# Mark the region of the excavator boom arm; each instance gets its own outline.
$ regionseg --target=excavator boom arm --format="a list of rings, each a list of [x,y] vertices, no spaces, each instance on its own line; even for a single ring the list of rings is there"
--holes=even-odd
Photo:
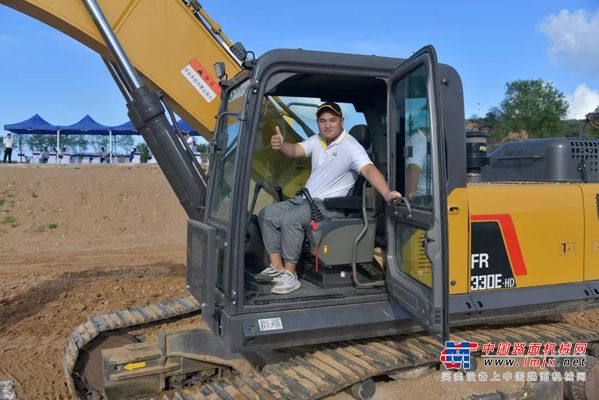
[[[186,120],[206,138],[210,140],[220,100],[220,88],[212,70],[215,62],[224,62],[228,75],[232,76],[241,70],[239,62],[228,49],[230,41],[207,15],[196,0],[98,0],[98,4],[133,66],[145,84],[152,90],[160,90],[176,113]],[[1,3],[47,24],[72,37],[108,60],[115,61],[81,0],[0,0]]]

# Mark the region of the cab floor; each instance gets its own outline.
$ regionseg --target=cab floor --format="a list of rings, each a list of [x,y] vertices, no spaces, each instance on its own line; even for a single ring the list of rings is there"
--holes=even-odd
[[[249,280],[246,274],[246,302],[249,304],[257,304],[268,303],[274,301],[286,301],[290,302],[303,300],[308,298],[312,300],[317,299],[327,299],[349,297],[364,295],[369,295],[386,292],[385,287],[369,288],[356,288],[352,286],[325,288],[319,286],[305,279],[300,279],[301,287],[295,291],[285,295],[273,294],[270,291],[275,283],[261,283],[254,280],[250,275]]]

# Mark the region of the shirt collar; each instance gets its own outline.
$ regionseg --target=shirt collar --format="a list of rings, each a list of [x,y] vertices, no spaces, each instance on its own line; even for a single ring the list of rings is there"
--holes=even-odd
[[[347,133],[344,129],[342,132],[335,141],[334,141],[327,146],[326,142],[325,140],[321,138],[320,141],[324,149],[326,149],[332,147],[333,145],[337,145],[341,143],[346,138],[347,134]]]

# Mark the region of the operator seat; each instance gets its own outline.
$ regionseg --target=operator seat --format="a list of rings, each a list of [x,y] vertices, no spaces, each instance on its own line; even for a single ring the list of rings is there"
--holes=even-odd
[[[361,197],[363,186],[365,179],[362,175],[359,175],[354,185],[346,197],[332,198],[324,201],[326,208],[338,208],[344,211],[347,216],[361,218],[361,203],[362,199]],[[385,205],[384,199],[380,196],[379,197],[373,187],[368,186],[366,195],[367,207],[370,216],[376,218],[376,235],[375,237],[376,247],[386,247],[386,241],[384,213]],[[377,159],[376,155],[372,150],[372,137],[368,126],[364,124],[359,124],[351,128],[349,132],[365,149],[372,162],[377,166]]]

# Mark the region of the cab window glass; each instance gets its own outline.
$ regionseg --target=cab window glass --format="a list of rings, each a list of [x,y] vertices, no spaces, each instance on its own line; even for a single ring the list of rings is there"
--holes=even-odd
[[[220,156],[217,158],[218,166],[214,180],[214,184],[211,196],[210,209],[209,217],[226,225],[229,220],[229,214],[231,198],[235,176],[235,165],[237,157],[238,143],[240,128],[240,121],[238,115],[228,115],[223,122],[217,138],[218,145],[222,147]],[[241,113],[243,104],[243,99],[250,81],[246,81],[237,88],[232,90],[227,99],[226,112]]]
[[[257,181],[261,184],[262,190],[258,195],[254,211],[255,214],[266,205],[279,201],[275,189],[280,187],[285,198],[294,197],[296,193],[306,182],[309,176],[311,168],[310,158],[291,159],[284,156],[279,152],[271,149],[270,141],[277,125],[280,129],[286,143],[296,143],[301,142],[314,135],[318,135],[318,127],[315,114],[318,106],[324,102],[320,97],[302,97],[266,95],[262,101],[261,112],[257,135],[252,162],[252,188]],[[353,125],[366,123],[364,114],[356,111],[352,103],[338,103],[342,109],[345,119],[344,128],[348,131]],[[248,207],[253,201],[250,195]]]
[[[398,148],[397,152],[404,155],[403,162],[398,161],[397,186],[408,199],[413,207],[432,211],[433,187],[432,182],[430,113],[427,85],[426,67],[422,66],[415,69],[399,81],[394,92],[399,121],[398,131],[396,139]],[[400,223],[395,224],[395,250],[398,263],[402,271],[421,283],[430,287],[432,283],[432,266],[424,251],[425,231],[417,228]]]
[[[398,149],[400,154],[404,154],[404,170],[403,175],[398,173],[397,187],[403,187],[403,192],[411,202],[413,206],[431,209],[432,205],[433,189],[432,184],[430,144],[431,140],[429,103],[427,87],[427,76],[425,66],[420,66],[398,82],[395,91],[396,104],[399,112],[400,120],[397,141],[398,145],[403,145],[403,149]]]

